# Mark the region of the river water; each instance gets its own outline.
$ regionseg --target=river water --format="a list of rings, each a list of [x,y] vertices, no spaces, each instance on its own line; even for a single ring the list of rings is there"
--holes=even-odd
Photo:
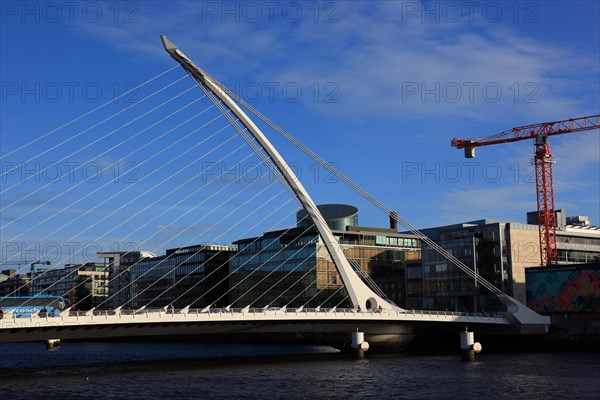
[[[157,398],[200,399],[393,399],[401,398],[422,399],[600,399],[600,354],[574,353],[537,353],[479,354],[475,363],[461,363],[459,353],[446,355],[368,354],[365,359],[357,360],[326,347],[235,345],[172,343],[66,343],[50,352],[41,343],[20,343],[16,344],[0,344],[0,398],[9,400],[26,399],[152,399]]]

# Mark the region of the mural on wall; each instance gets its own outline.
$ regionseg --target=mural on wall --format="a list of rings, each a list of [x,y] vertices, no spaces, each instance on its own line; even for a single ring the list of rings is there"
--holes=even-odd
[[[527,271],[526,281],[527,299],[528,306],[535,311],[543,313],[560,312],[568,312],[589,313],[600,312],[600,269],[566,269],[562,268],[545,271]]]

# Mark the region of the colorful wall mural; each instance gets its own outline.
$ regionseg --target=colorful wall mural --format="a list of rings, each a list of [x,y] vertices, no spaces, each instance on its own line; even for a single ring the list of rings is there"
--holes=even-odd
[[[576,313],[600,313],[600,264],[584,266],[580,265],[575,267],[570,266],[547,268],[527,268],[526,276],[527,305],[535,311],[546,314],[559,312]]]

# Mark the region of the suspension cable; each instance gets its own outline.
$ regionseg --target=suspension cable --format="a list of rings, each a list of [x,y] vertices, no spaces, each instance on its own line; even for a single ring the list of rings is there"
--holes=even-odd
[[[125,92],[113,99],[108,101],[97,107],[81,115],[54,129],[46,133],[41,136],[29,141],[25,144],[17,148],[10,151],[4,155],[0,155],[0,160],[1,160],[35,143],[79,120],[97,111],[106,106],[114,101],[115,102],[122,97],[127,95],[139,89],[149,83],[155,80],[178,67],[178,65],[175,65],[167,70],[153,77],[139,85]],[[6,173],[11,171],[7,171]]]
[[[180,215],[175,219],[168,224],[167,227],[172,225],[176,222],[201,206],[218,194],[224,190],[230,185],[234,183],[233,181],[204,199],[203,201],[196,205],[191,208],[184,213]],[[205,214],[195,222],[197,223],[210,215],[220,208],[225,203],[221,203],[218,207]],[[122,288],[118,291],[114,293],[106,299],[103,303],[109,300],[131,285],[131,281],[129,284]],[[121,272],[119,276],[132,268],[142,260],[139,260]],[[203,185],[203,187],[206,187],[214,182],[220,176],[217,176],[211,180]],[[144,243],[148,241],[165,229],[161,229],[161,231],[158,231],[153,234],[143,242]],[[234,153],[243,147],[243,144],[229,154],[224,157],[226,157]],[[252,154],[248,154],[242,161],[249,158]],[[195,239],[201,235],[197,235],[194,239]],[[206,171],[208,167],[203,170]],[[168,239],[172,241],[172,238]],[[162,243],[165,244],[166,242]],[[117,277],[113,278],[116,279]]]
[[[194,284],[172,301],[175,303],[196,287],[201,284],[215,273],[221,268],[230,263],[229,260],[227,260]],[[242,233],[245,234],[249,232],[271,216],[293,199],[289,198],[288,200],[278,207],[271,210],[269,214]],[[253,212],[248,214],[238,222],[241,222],[248,218],[257,211],[267,205],[275,197],[282,193],[282,190],[273,197],[256,208]],[[185,275],[182,279],[186,278],[208,263],[217,256],[214,253],[211,257]],[[290,213],[282,218],[277,224],[281,222],[292,214]],[[232,257],[234,257],[242,253],[238,248],[238,250]],[[212,288],[209,290],[204,292],[204,296],[212,290]],[[189,258],[179,264],[183,264],[191,258]],[[160,296],[166,294],[165,290]],[[222,281],[215,285],[215,288],[220,283],[222,283]],[[259,238],[255,238],[254,243]]]
[[[130,109],[137,106],[154,96],[179,82],[185,78],[185,77],[180,78],[174,82],[156,91],[137,102],[117,112],[97,123],[85,129],[38,154],[25,162],[25,164],[65,144],[70,141],[95,128],[117,116]],[[87,148],[115,132],[115,130],[106,135],[68,155],[57,162],[61,162]],[[3,194],[14,187],[21,183],[23,183],[29,179],[37,176],[47,170],[48,167],[39,171],[20,182],[0,192],[0,194]],[[13,173],[16,167],[11,170],[5,173]],[[131,121],[130,123],[144,116],[143,115]],[[168,102],[179,96],[177,96],[166,102]],[[164,102],[161,106],[165,104]],[[130,124],[126,124],[125,126]]]
[[[181,215],[169,224],[169,225],[173,224],[177,221],[182,218],[194,209],[201,205],[198,205],[182,215]],[[109,233],[116,229],[116,226],[114,228],[95,239],[98,240],[105,236]],[[244,146],[242,145],[225,156],[226,157],[232,154],[241,149]],[[208,154],[214,151],[219,147],[223,145],[229,141],[228,139],[226,142],[222,142],[217,148],[212,149],[206,154]],[[65,277],[59,280],[46,289],[48,289],[61,282]],[[149,240],[160,232],[155,232],[150,238],[146,239],[143,243]],[[89,227],[83,231],[87,230],[101,222],[102,221],[97,221],[96,223]],[[216,132],[217,134],[229,126],[228,125]],[[49,270],[42,274],[35,278],[41,278]],[[206,167],[201,173],[196,175],[198,176],[206,172]],[[202,187],[205,187],[211,183],[214,179],[206,184]],[[74,254],[77,254],[83,250],[83,248],[78,251]],[[68,240],[70,240],[78,236],[75,235]],[[106,219],[109,216],[105,216],[102,220]],[[231,136],[230,140],[234,138],[236,136]],[[246,158],[251,156],[249,154]],[[80,234],[81,232],[77,233]]]
[[[130,216],[127,220],[121,222],[117,225],[101,236],[95,239],[96,241],[100,239],[118,228],[150,207],[166,197],[176,190],[205,173],[207,169],[204,169],[185,182],[181,184],[176,188],[168,192],[160,198],[156,200],[142,209],[137,211],[134,215]],[[226,126],[218,130],[199,143],[173,158],[156,170],[149,174],[146,178],[158,170],[169,164],[186,153],[192,150],[224,130],[230,126],[226,124]],[[235,135],[229,138],[207,152],[196,161],[193,163],[188,165],[188,167],[199,161],[203,157],[215,151],[222,146],[229,142],[237,136]],[[168,209],[155,216],[133,232],[122,239],[125,240],[133,234],[139,231],[168,211]],[[171,207],[171,208],[175,207],[207,185],[201,187]],[[119,210],[113,210],[111,213],[103,217],[102,220],[98,221],[92,225],[92,227],[96,225],[112,215]],[[60,228],[40,239],[43,241],[62,228]],[[25,284],[19,288],[16,288],[9,296],[14,294],[26,286]],[[242,148],[244,146],[240,146],[224,157],[229,156]],[[67,242],[77,237],[81,233],[81,231],[67,240]],[[36,279],[40,278],[50,271],[49,270],[35,277]],[[168,178],[171,178],[184,170],[182,169]],[[208,125],[206,124],[200,128],[195,129],[192,133]],[[142,243],[144,243],[154,237],[154,235],[148,239]],[[78,254],[82,249],[70,256]],[[171,222],[175,223],[180,218]],[[169,179],[166,179],[162,181],[163,183]],[[64,259],[59,261],[60,264]],[[57,283],[61,281],[60,279]]]
[[[106,138],[111,135],[136,121],[160,108],[194,88],[192,87],[164,102],[143,114],[142,115],[131,120],[98,139],[74,152],[71,155],[75,154],[87,148],[101,140]],[[171,116],[172,114],[151,125],[122,141],[116,145],[91,159],[91,160],[95,160],[103,155],[129,141],[162,122]],[[31,192],[5,207],[4,210],[9,208],[52,184],[53,182],[49,182],[43,186]],[[24,215],[19,217],[17,220],[27,215],[59,197],[65,193],[62,193],[29,211]],[[84,164],[80,164],[71,171],[74,172],[83,167]],[[57,162],[58,164],[68,158],[68,155]],[[5,190],[6,191],[13,187],[25,182],[25,181],[16,184]],[[6,224],[7,226],[17,221],[13,220]],[[70,188],[67,192],[74,188]],[[61,176],[58,180],[62,179]]]
[[[399,216],[355,183],[333,167],[296,139],[280,127],[274,123],[222,84],[219,87],[235,100],[285,138],[349,186],[364,197],[381,210],[394,219],[437,252],[488,290],[497,295],[505,295],[502,291],[466,265],[428,237]]]
[[[43,220],[11,239],[12,241],[27,233],[51,219],[61,214],[66,210],[100,191],[112,183],[110,180],[106,183],[66,206],[57,212],[52,214]],[[43,240],[65,227],[72,224],[79,219],[90,213],[110,200],[125,192],[130,187],[126,187],[93,207],[88,209],[83,213],[77,216],[75,219],[71,220],[42,239]],[[201,127],[189,133],[175,142],[155,153],[138,164],[138,168],[155,158],[191,135],[198,130],[203,128],[221,116],[219,116],[209,122]],[[132,155],[143,149],[193,119],[207,111],[211,106],[187,120],[133,151],[128,156]],[[146,179],[172,162],[191,150],[189,148],[184,152],[179,154],[144,177],[139,180],[142,181]],[[114,162],[111,166],[100,169],[99,173],[116,165],[117,165],[126,158],[124,157]],[[64,195],[85,182],[80,182],[59,195]],[[124,207],[123,205],[120,209],[114,210],[108,215],[104,219],[108,218]],[[166,179],[153,186],[153,188],[168,180]],[[126,176],[129,171],[134,171],[131,169],[125,173]],[[139,195],[136,199],[140,198],[143,195]],[[180,169],[176,174],[184,170]]]
[[[255,194],[237,207],[224,216],[218,221],[214,224],[217,225],[222,222],[227,218],[244,206],[252,200],[257,197],[270,187],[273,184],[269,184],[260,191]],[[176,264],[172,269],[166,272],[158,279],[151,283],[146,287],[142,290],[137,293],[134,297],[130,298],[126,304],[132,302],[137,297],[153,286],[176,269],[179,265]],[[231,227],[223,232],[212,240],[216,240],[233,229],[233,225]],[[229,200],[239,195],[251,186],[248,185],[234,196],[230,197]],[[161,296],[159,295],[153,299],[149,302],[151,303]],[[260,179],[262,179],[265,175],[263,174]],[[191,259],[193,255],[188,258],[188,260]],[[204,232],[208,231],[208,227]],[[199,250],[196,254],[197,254],[201,251]],[[157,266],[161,264],[159,263]]]

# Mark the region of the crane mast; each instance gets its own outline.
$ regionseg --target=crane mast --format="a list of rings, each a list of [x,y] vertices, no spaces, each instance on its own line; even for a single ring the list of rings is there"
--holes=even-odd
[[[544,134],[536,136],[534,162],[535,167],[536,187],[536,192],[540,249],[540,261],[542,266],[546,265],[549,266],[558,264],[558,253],[556,241],[556,220],[554,202],[553,180],[552,167],[554,160],[550,152],[547,135]]]
[[[600,114],[578,118],[528,125],[513,128],[495,135],[483,138],[463,139],[454,138],[451,142],[451,146],[464,150],[466,158],[473,158],[475,154],[475,147],[519,141],[527,139],[534,139],[535,143],[534,158],[536,185],[536,197],[537,201],[540,253],[541,266],[549,266],[558,264],[558,253],[556,241],[556,218],[555,214],[552,165],[555,161],[551,154],[548,140],[550,136],[600,128]]]

